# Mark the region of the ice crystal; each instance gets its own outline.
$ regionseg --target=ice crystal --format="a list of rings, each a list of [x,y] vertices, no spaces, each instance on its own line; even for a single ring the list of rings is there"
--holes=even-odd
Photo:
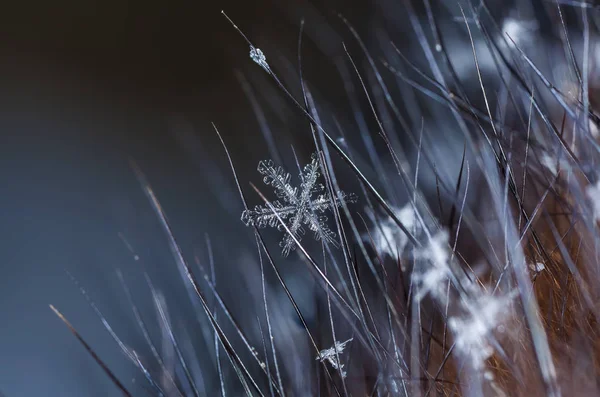
[[[315,360],[319,360],[322,362],[326,360],[330,363],[333,368],[339,371],[340,375],[344,378],[346,377],[346,373],[343,369],[344,365],[339,362],[338,359],[339,356],[343,351],[348,343],[354,339],[352,338],[342,342],[335,341],[334,346],[330,348],[326,349],[320,351]]]
[[[327,218],[321,214],[328,210],[332,210],[334,206],[339,207],[344,203],[355,202],[356,196],[339,191],[335,197],[331,197],[325,190],[324,186],[317,182],[320,175],[320,167],[318,155],[313,154],[311,162],[305,166],[300,175],[301,184],[299,189],[290,184],[291,175],[285,171],[281,166],[277,166],[270,160],[259,162],[257,171],[264,176],[263,180],[265,184],[273,187],[279,200],[271,201],[272,208],[259,205],[254,208],[243,211],[241,219],[247,226],[266,227],[276,227],[280,230],[285,230],[280,222],[284,221],[289,231],[280,243],[283,255],[286,256],[296,248],[296,243],[290,233],[299,241],[305,232],[303,225],[307,225],[309,229],[315,233],[315,239],[320,240],[337,247],[336,235],[326,224]],[[312,197],[316,194],[316,198]]]
[[[504,22],[502,26],[502,31],[512,39],[515,43],[519,45],[530,44],[533,37],[532,33],[540,28],[536,20],[527,21],[519,20],[512,18],[507,18]]]
[[[533,263],[529,264],[529,267],[534,274],[537,274],[545,270],[545,266],[544,264],[540,262],[536,262],[535,264]]]
[[[270,68],[266,60],[266,56],[264,54],[260,49],[253,46],[250,46],[250,58],[256,63],[262,67],[265,71],[269,72]]]

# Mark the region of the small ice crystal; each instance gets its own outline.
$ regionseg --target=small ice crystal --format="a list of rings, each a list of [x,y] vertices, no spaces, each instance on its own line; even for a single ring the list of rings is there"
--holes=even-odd
[[[266,56],[264,54],[260,49],[253,46],[250,46],[250,58],[256,63],[262,67],[265,71],[269,72],[270,68],[266,60]]]
[[[536,274],[541,272],[545,269],[545,265],[544,264],[540,262],[535,262],[537,263],[533,263],[529,264],[529,268],[532,269],[530,270]]]
[[[339,371],[340,374],[344,379],[347,375],[343,368],[345,366],[338,361],[338,357],[343,351],[348,343],[353,340],[353,337],[343,342],[336,341],[333,347],[327,349],[321,350],[319,354],[317,355],[316,360],[320,360],[322,362],[326,360],[330,363],[333,368]]]
[[[516,43],[519,45],[528,43],[532,38],[532,32],[538,29],[537,21],[525,21],[519,20],[512,18],[506,18],[502,26],[502,31],[512,39]]]
[[[423,270],[416,272],[413,276],[418,285],[415,298],[419,301],[429,294],[437,295],[441,293],[443,294],[445,283],[449,276],[450,272],[449,264],[450,258],[450,250],[448,246],[449,235],[447,231],[443,230],[432,236],[427,246],[415,252],[415,257],[424,261],[423,264]]]

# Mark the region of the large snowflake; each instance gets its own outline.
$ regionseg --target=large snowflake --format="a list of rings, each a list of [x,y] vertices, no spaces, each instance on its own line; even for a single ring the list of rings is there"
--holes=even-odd
[[[317,182],[320,176],[320,166],[318,154],[314,153],[311,158],[311,163],[306,165],[300,175],[301,184],[299,189],[290,184],[291,175],[283,170],[282,166],[275,166],[272,160],[260,161],[257,169],[264,177],[262,182],[273,187],[279,200],[271,202],[274,210],[266,206],[257,206],[253,209],[243,211],[241,219],[248,226],[267,227],[277,227],[280,231],[285,230],[278,218],[284,222],[289,230],[299,242],[305,232],[303,225],[307,226],[315,235],[315,239],[324,241],[337,247],[336,235],[326,224],[327,217],[322,214],[327,210],[331,210],[334,206],[339,207],[344,203],[355,202],[356,196],[352,194],[347,194],[341,191],[334,197],[327,193],[324,186]],[[286,256],[297,247],[291,234],[287,233],[280,243],[282,254]]]

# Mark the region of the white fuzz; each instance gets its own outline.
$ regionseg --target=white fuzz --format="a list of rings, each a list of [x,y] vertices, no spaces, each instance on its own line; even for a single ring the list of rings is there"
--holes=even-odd
[[[540,164],[545,168],[552,173],[553,177],[557,175],[559,171],[567,171],[571,168],[567,160],[563,158],[559,160],[557,160],[556,156],[551,154],[545,151],[540,157]]]
[[[591,202],[593,210],[593,215],[595,220],[600,220],[600,180],[593,185],[589,185],[586,189],[586,193],[588,197]]]
[[[497,296],[488,294],[484,294],[478,297],[470,297],[468,302],[465,303],[466,311],[465,315],[452,317],[448,319],[448,324],[455,337],[455,345],[458,351],[466,357],[470,358],[472,367],[477,370],[483,369],[486,361],[493,353],[493,348],[490,343],[490,338],[493,331],[500,323],[509,311],[507,307],[515,294],[501,295]]]
[[[398,226],[392,218],[388,216],[386,219],[378,221],[374,220],[375,226],[371,235],[374,243],[374,247],[380,255],[387,255],[393,258],[397,258],[402,255],[409,241],[407,236]],[[395,215],[406,228],[414,234],[422,229],[415,215],[415,208],[409,203],[399,209],[393,208]]]
[[[544,269],[545,271],[545,266],[543,263],[539,262],[535,263],[535,264],[533,263],[529,264],[529,268],[530,268],[532,272],[537,273],[535,274],[542,272]]]
[[[413,274],[413,278],[417,286],[417,291],[415,296],[418,301],[422,300],[427,294],[432,294],[436,297],[441,297],[444,293],[445,283],[448,279],[450,268],[449,270],[450,251],[448,245],[449,236],[447,231],[443,230],[432,236],[427,246],[422,249],[415,252],[415,258],[425,260],[424,267],[426,268],[421,271],[416,270]]]

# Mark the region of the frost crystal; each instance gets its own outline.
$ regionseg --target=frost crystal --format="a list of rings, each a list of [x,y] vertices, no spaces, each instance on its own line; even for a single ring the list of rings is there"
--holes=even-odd
[[[315,233],[315,239],[324,241],[337,247],[336,235],[326,224],[327,217],[317,215],[333,208],[333,206],[340,207],[343,203],[356,202],[356,197],[352,194],[347,194],[340,191],[335,198],[324,192],[325,188],[322,184],[317,183],[320,173],[320,168],[318,156],[313,154],[311,163],[305,166],[300,176],[301,182],[300,189],[291,186],[290,181],[291,176],[279,166],[275,166],[271,160],[259,162],[257,171],[264,176],[263,182],[273,187],[279,200],[270,202],[274,209],[264,206],[257,206],[252,210],[243,211],[241,219],[247,226],[266,227],[276,227],[280,230],[285,230],[281,224],[279,218],[284,222],[291,233],[299,242],[305,231],[302,225],[307,225],[309,229]],[[296,244],[290,233],[286,233],[285,237],[279,244],[285,257],[296,248]],[[315,194],[319,195],[315,198],[311,198]]]
[[[264,54],[260,49],[253,46],[250,46],[250,58],[256,63],[262,67],[265,71],[269,72],[270,68],[266,60],[266,56]]]
[[[346,377],[346,373],[343,369],[344,365],[338,361],[338,357],[343,351],[348,343],[354,339],[352,338],[342,342],[335,341],[334,346],[327,349],[321,350],[317,356],[316,360],[320,360],[322,362],[326,360],[330,363],[333,368],[339,371],[341,376],[344,378]]]

